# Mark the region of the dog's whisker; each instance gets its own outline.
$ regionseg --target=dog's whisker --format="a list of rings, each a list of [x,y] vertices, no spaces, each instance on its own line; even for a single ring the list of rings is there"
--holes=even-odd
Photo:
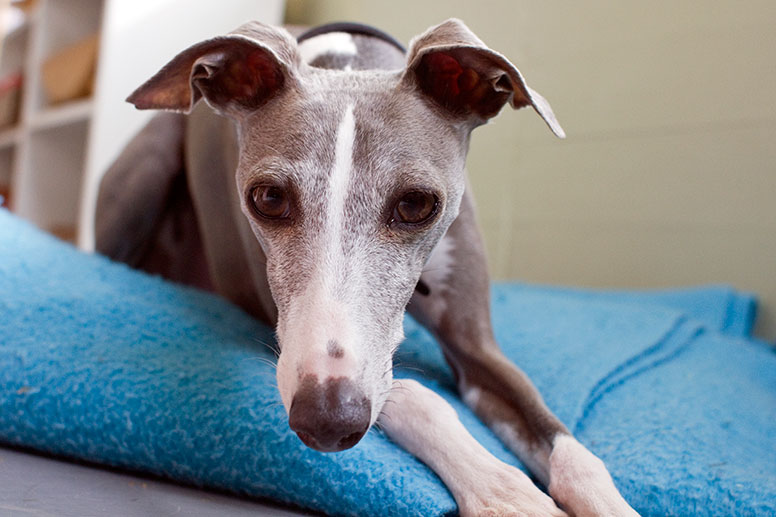
[[[263,346],[269,349],[274,354],[276,359],[280,357],[280,351],[275,343],[265,341],[257,337],[253,337],[254,341]]]
[[[244,361],[257,361],[272,367],[275,369],[277,368],[277,363],[274,361],[266,357],[258,356],[254,356],[250,357],[247,357],[241,360]]]
[[[404,364],[403,363],[400,368],[412,371],[425,375],[426,373],[422,368],[415,366]],[[396,368],[399,368],[398,365]]]
[[[390,421],[392,420],[389,414],[388,414],[383,411],[382,410],[380,414],[378,417],[378,421],[383,418],[385,418],[389,420]],[[395,402],[391,400],[386,400],[385,404],[389,403],[390,402]]]
[[[389,394],[390,394],[393,388],[390,388],[381,392],[379,396],[382,398],[385,397],[387,401],[388,399],[389,398],[385,396]]]

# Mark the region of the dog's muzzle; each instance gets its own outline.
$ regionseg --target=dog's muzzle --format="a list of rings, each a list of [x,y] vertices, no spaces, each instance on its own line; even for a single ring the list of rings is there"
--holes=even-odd
[[[369,428],[371,417],[371,402],[350,379],[343,377],[327,379],[324,383],[319,383],[315,375],[307,375],[302,381],[293,398],[289,412],[289,424],[291,428],[308,447],[324,452],[336,452],[350,448],[357,444]]]

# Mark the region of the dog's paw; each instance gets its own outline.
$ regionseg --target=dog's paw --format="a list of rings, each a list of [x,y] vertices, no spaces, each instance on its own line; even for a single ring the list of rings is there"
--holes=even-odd
[[[500,463],[487,466],[483,469],[473,469],[470,473],[478,481],[458,498],[459,512],[462,517],[499,517],[503,516],[548,517],[567,517],[567,514],[557,507],[552,499],[536,487],[532,481],[521,471],[509,465]]]
[[[550,459],[550,479],[549,492],[555,500],[574,517],[638,517],[638,513],[626,502],[617,489],[603,462],[589,451],[572,437],[562,437],[556,441]]]

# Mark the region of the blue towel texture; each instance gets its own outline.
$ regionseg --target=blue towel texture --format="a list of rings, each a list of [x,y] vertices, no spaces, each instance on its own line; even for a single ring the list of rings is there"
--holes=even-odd
[[[188,483],[274,499],[339,515],[444,515],[455,511],[454,499],[429,469],[373,429],[353,450],[327,455],[306,448],[291,431],[275,387],[271,330],[215,296],[171,284],[93,255],[82,254],[0,209],[0,442],[155,474]],[[646,293],[590,291],[500,284],[493,289],[493,319],[503,350],[532,377],[549,405],[584,444],[605,461],[624,496],[643,515],[776,515],[776,355],[771,348],[749,337],[755,311],[754,297],[721,286]],[[405,327],[407,338],[397,355],[397,377],[415,377],[451,402],[472,434],[499,458],[520,467],[520,463],[457,398],[449,368],[429,334],[408,317]]]

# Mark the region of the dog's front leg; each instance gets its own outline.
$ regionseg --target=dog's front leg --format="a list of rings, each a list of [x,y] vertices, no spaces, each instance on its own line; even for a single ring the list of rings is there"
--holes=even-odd
[[[472,202],[467,192],[462,202],[460,214],[434,252],[421,279],[423,283],[408,305],[409,311],[435,334],[454,373],[463,399],[478,415],[527,466],[549,490],[550,494],[566,511],[577,516],[632,516],[637,514],[620,495],[602,461],[580,444],[551,412],[527,376],[503,355],[493,336],[489,308],[489,283],[482,244],[474,219]]]
[[[378,420],[380,426],[389,437],[429,466],[443,481],[455,498],[462,516],[498,515],[561,516],[567,515],[557,507],[550,497],[541,492],[523,472],[502,462],[493,456],[472,437],[460,422],[454,409],[440,396],[413,380],[395,380],[390,395]]]

